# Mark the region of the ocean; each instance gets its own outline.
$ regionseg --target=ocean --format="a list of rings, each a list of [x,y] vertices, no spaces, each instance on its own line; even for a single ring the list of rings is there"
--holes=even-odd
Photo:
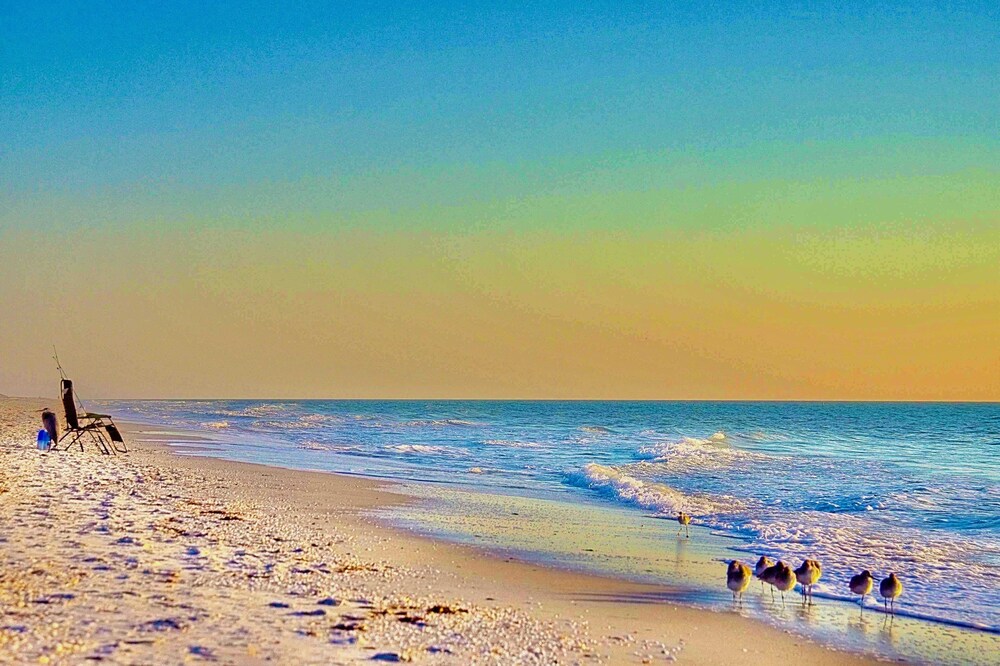
[[[843,617],[852,612],[846,580],[864,568],[880,577],[894,570],[905,584],[899,615],[943,630],[1000,635],[1000,405],[975,403],[642,402],[472,401],[103,401],[99,405],[122,419],[204,433],[209,441],[198,446],[213,456],[294,468],[332,471],[398,481],[422,501],[387,518],[411,529],[574,568],[655,581],[672,577],[695,587],[710,581],[678,572],[676,524],[666,520],[682,510],[694,516],[693,550],[683,558],[719,560],[719,594],[691,597],[693,603],[721,609],[730,601],[724,586],[724,560],[734,556],[751,563],[762,553],[797,565],[806,556],[822,561],[825,573],[815,592],[819,603],[839,604]],[[838,643],[835,616],[804,632]],[[881,654],[937,660],[895,640]],[[574,536],[525,528],[529,525],[578,525]]]

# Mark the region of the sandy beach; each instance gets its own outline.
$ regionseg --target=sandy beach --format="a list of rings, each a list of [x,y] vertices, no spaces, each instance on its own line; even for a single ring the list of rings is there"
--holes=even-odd
[[[697,610],[669,603],[670,589],[562,571],[494,557],[471,548],[425,539],[376,523],[367,510],[405,500],[385,484],[333,474],[295,471],[172,453],[167,446],[134,440],[130,454],[109,458],[90,450],[42,454],[33,447],[39,410],[54,400],[5,398],[0,404],[0,663],[78,663],[95,660],[117,663],[346,663],[407,661],[458,664],[689,663],[693,664],[864,663],[860,657],[832,650],[741,616]]]

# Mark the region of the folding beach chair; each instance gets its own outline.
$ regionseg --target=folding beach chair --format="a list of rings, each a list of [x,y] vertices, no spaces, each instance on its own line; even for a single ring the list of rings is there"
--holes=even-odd
[[[64,378],[61,381],[61,397],[64,409],[66,422],[66,430],[51,450],[55,450],[66,441],[63,450],[67,450],[74,444],[78,444],[82,452],[84,448],[84,438],[88,437],[103,454],[108,455],[127,452],[127,448],[121,434],[110,415],[91,413],[87,412],[80,402],[80,410],[77,409],[77,401],[74,393],[72,380]]]

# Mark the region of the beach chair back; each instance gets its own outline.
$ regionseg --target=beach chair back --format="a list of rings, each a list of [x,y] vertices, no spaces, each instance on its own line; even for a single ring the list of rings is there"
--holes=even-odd
[[[78,415],[73,390],[72,380],[66,379],[61,379],[61,396],[67,424],[70,429],[77,430],[80,428]]]

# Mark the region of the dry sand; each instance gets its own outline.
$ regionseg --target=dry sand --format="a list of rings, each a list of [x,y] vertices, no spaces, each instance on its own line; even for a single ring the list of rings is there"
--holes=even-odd
[[[133,452],[109,459],[92,450],[42,454],[33,447],[41,409],[55,401],[4,398],[0,408],[0,663],[82,663],[91,659],[117,663],[167,664],[196,662],[310,664],[412,662],[459,664],[689,663],[694,664],[865,664],[864,658],[831,650],[736,614],[702,611],[669,603],[671,589],[567,572],[498,558],[472,549],[413,536],[377,523],[364,510],[406,500],[381,483],[324,473],[300,472],[175,454],[160,444],[132,442]]]

